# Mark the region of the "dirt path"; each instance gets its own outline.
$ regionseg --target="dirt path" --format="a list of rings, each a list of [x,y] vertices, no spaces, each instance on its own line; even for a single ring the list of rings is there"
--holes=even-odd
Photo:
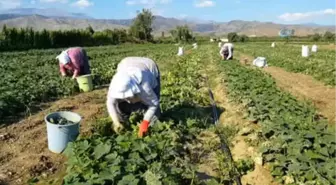
[[[279,87],[289,92],[298,98],[302,100],[306,100],[311,101],[318,110],[320,114],[327,118],[330,124],[335,124],[335,107],[336,109],[335,103],[336,99],[335,96],[336,92],[335,87],[326,87],[323,83],[316,80],[312,77],[308,75],[297,73],[288,72],[281,68],[272,66],[264,68],[264,71],[271,75],[276,81]],[[251,64],[253,60],[253,57],[245,54],[240,54],[240,61],[248,60],[246,61]]]
[[[266,166],[264,166],[260,160],[262,160],[259,153],[258,154],[257,143],[258,138],[257,135],[259,129],[260,129],[258,125],[250,122],[244,118],[244,108],[236,104],[231,102],[227,96],[226,88],[223,82],[222,75],[218,75],[220,71],[213,62],[218,60],[210,60],[207,69],[207,74],[210,80],[210,84],[216,101],[216,105],[224,109],[224,112],[220,116],[220,123],[227,126],[233,126],[239,130],[238,134],[233,138],[231,150],[233,157],[235,161],[241,159],[252,158],[255,163],[255,167],[254,171],[248,173],[242,177],[242,181],[243,185],[277,185]],[[251,146],[247,141],[253,142],[257,145]],[[212,57],[216,55],[212,55]]]
[[[336,48],[335,44],[331,44],[327,45],[323,45],[317,46],[323,49],[334,50],[336,50]]]
[[[83,121],[81,123],[81,133],[89,132],[90,126],[90,120],[94,119],[95,117],[104,113],[106,89],[81,94],[54,102],[51,104],[50,108],[44,110],[19,122],[5,128],[0,129],[0,183],[13,185],[20,184],[26,184],[28,179],[32,176],[41,176],[47,179],[50,175],[61,172],[65,161],[64,155],[59,154],[54,154],[48,150],[47,142],[46,127],[44,120],[44,116],[53,111],[68,110],[78,113],[83,117]]]

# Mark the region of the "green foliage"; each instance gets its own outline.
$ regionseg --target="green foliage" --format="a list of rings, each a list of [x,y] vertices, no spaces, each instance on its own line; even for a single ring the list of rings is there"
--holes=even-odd
[[[229,93],[236,101],[245,105],[250,117],[259,121],[262,125],[262,130],[263,136],[266,142],[262,145],[261,151],[265,161],[271,163],[272,175],[281,181],[283,176],[287,176],[294,179],[295,184],[312,184],[316,185],[320,184],[333,185],[335,177],[335,135],[333,131],[329,130],[325,120],[318,119],[313,108],[304,103],[299,102],[291,95],[278,89],[274,80],[259,70],[244,67],[235,62],[222,63],[223,72],[226,76]]]
[[[222,173],[227,175],[220,177],[221,181],[216,179],[206,182],[202,182],[196,175],[197,170],[196,163],[190,148],[189,144],[194,142],[197,135],[211,124],[211,110],[206,110],[203,108],[209,105],[209,99],[206,94],[199,92],[200,84],[204,84],[204,80],[200,74],[200,63],[202,59],[198,53],[184,58],[173,58],[177,61],[171,64],[165,69],[162,76],[161,107],[163,111],[162,122],[158,122],[150,127],[150,134],[144,138],[139,139],[137,136],[137,129],[136,124],[141,116],[137,113],[132,114],[129,121],[133,126],[121,135],[112,134],[108,136],[104,133],[97,132],[87,138],[82,138],[70,144],[65,152],[68,157],[67,170],[67,175],[64,179],[64,184],[144,184],[152,185],[195,184],[223,184],[223,182],[232,182],[230,168],[222,167]],[[100,119],[97,123],[106,125],[111,119]],[[171,52],[169,57],[164,57],[165,53],[163,51],[161,58],[168,58],[170,62],[174,56]]]
[[[325,32],[325,33],[323,37],[325,41],[335,42],[335,33],[330,33],[332,32],[329,31]]]
[[[50,50],[33,50],[26,52],[5,52],[1,53],[0,58],[0,117],[9,116],[18,116],[16,114],[28,111],[37,104],[66,96],[73,95],[79,91],[78,86],[76,81],[69,78],[61,78],[59,71],[59,66],[54,57],[62,51],[59,49],[54,49]],[[88,56],[93,59],[89,61],[91,65],[91,71],[94,76],[94,85],[99,86],[105,84],[109,84],[111,79],[114,74],[118,62],[123,58],[130,55],[137,55],[146,56],[157,59],[163,56],[169,56],[169,52],[162,53],[162,51],[168,51],[175,47],[166,45],[135,45],[137,46],[119,47],[115,46],[109,47],[100,47],[86,48]]]
[[[95,33],[95,32],[91,25],[89,25],[86,29],[86,31],[90,33],[91,35]]]
[[[193,40],[193,37],[192,32],[187,25],[183,26],[177,26],[176,29],[170,31],[171,34],[175,42],[189,43],[189,42]]]
[[[243,53],[251,55],[255,57],[260,56],[266,57],[270,66],[277,66],[285,69],[292,72],[296,72],[310,75],[328,85],[335,86],[336,82],[335,75],[336,74],[335,67],[335,51],[331,50],[320,50],[316,53],[312,53],[308,58],[301,57],[301,45],[297,45],[279,44],[274,48],[270,48],[270,43],[261,43],[255,44],[253,43],[249,44],[240,45],[236,45],[237,50],[241,51]]]
[[[51,31],[44,30],[40,31],[35,31],[31,28],[22,29],[12,28],[8,28],[4,26],[0,35],[2,35],[2,40],[0,37],[0,51],[22,50],[27,49],[34,49],[32,48],[40,49],[53,48],[73,46],[90,46],[99,45],[118,44],[126,42],[130,40],[126,30],[120,29],[109,30],[105,30],[102,32],[95,32],[91,26],[90,26],[84,30]]]
[[[311,36],[313,37],[311,37],[313,41],[319,41],[323,38],[322,37],[320,34],[316,33],[313,35]]]
[[[230,43],[231,42],[247,42],[249,41],[249,37],[245,35],[239,35],[235,32],[230,32],[227,37]]]
[[[240,174],[243,175],[247,174],[249,172],[254,170],[254,161],[250,158],[246,159],[242,159],[235,162],[235,165]]]
[[[143,9],[142,12],[138,13],[132,24],[130,28],[130,32],[132,36],[140,40],[149,41],[150,41],[154,38],[153,37],[151,34],[153,30],[152,28],[152,24],[154,20],[154,17],[152,13],[149,9]]]
[[[246,35],[242,35],[240,36],[239,37],[239,42],[248,42],[249,40],[249,39]]]
[[[228,32],[228,38],[229,42],[238,42],[239,40],[239,35],[238,34],[234,32],[230,32],[229,34]]]

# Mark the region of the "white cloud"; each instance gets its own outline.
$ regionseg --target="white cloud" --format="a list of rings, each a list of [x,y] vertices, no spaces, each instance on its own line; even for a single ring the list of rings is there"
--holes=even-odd
[[[285,13],[277,17],[281,20],[290,22],[293,21],[310,20],[323,17],[323,16],[334,15],[336,14],[336,10],[334,9],[324,9],[326,10],[315,11],[300,13]]]
[[[126,4],[129,5],[135,5],[136,3],[136,1],[128,0],[130,1],[126,1]]]
[[[195,4],[196,7],[202,8],[207,7],[211,7],[215,5],[215,2],[211,0],[198,0]]]
[[[152,7],[159,4],[168,4],[172,2],[172,0],[129,0],[125,2],[127,3],[125,4],[130,5],[143,5],[148,7]]]
[[[29,2],[33,5],[37,4],[36,3],[36,0],[32,0]]]
[[[45,3],[66,3],[69,1],[67,0],[40,0],[40,2]]]
[[[94,3],[89,1],[90,0],[79,0],[77,1],[71,5],[82,9],[84,9],[94,5]]]
[[[0,0],[0,9],[11,9],[16,8],[21,6],[21,0]]]

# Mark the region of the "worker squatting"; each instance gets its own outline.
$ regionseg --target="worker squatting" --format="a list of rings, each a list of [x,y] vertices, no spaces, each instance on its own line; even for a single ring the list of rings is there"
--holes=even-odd
[[[132,112],[137,111],[144,111],[143,120],[139,126],[139,131],[138,136],[142,137],[147,133],[150,126],[158,120],[161,114],[160,105],[160,71],[156,63],[152,59],[141,57],[125,57],[118,65],[117,70],[111,81],[108,92],[106,104],[108,112],[113,122],[113,129],[117,134],[124,128],[123,123],[128,119]],[[91,73],[88,58],[85,50],[80,47],[74,47],[66,50],[56,57],[59,63],[61,75],[64,76],[72,76],[72,80],[81,75],[86,75]],[[233,60],[233,44],[229,43],[225,43],[220,50],[220,55],[223,60]]]

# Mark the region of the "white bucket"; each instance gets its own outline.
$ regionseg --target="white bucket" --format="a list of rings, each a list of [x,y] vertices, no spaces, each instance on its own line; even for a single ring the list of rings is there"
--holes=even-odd
[[[79,135],[79,131],[80,123],[82,119],[81,116],[76,113],[67,111],[63,111],[59,112],[56,112],[49,114],[45,117],[45,121],[47,125],[47,130],[48,146],[49,150],[55,153],[62,153],[66,148],[68,143],[76,140],[77,136]],[[50,118],[54,118],[56,117],[60,117],[64,118],[73,122],[73,124],[64,125],[60,125],[53,123],[49,122]]]
[[[313,52],[317,52],[317,45],[313,45],[311,51]]]
[[[304,45],[302,45],[302,57],[309,57],[309,47]]]
[[[273,47],[274,49],[275,45],[275,44],[274,41],[271,45],[271,47]]]
[[[184,54],[183,47],[179,47],[178,52],[179,53],[176,55],[181,56]]]

